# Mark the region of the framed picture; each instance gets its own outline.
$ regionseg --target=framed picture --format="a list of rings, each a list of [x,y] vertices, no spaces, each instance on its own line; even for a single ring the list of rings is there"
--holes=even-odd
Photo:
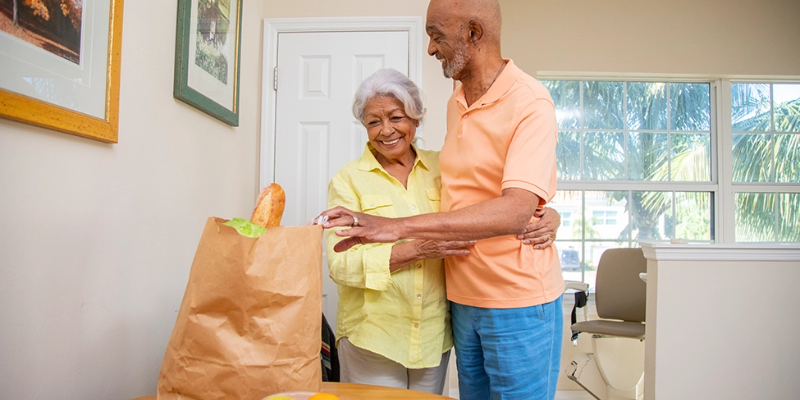
[[[123,0],[0,0],[0,71],[0,117],[22,122],[102,141],[116,143],[118,138],[119,87]]]
[[[241,20],[242,0],[178,0],[178,11],[174,92],[174,97],[191,105],[232,126],[239,126],[239,83]]]

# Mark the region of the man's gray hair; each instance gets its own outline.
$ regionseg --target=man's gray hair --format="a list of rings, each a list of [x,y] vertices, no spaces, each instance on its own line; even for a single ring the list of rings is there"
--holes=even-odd
[[[363,81],[359,86],[355,94],[352,107],[352,111],[355,118],[363,124],[365,123],[365,118],[364,111],[368,101],[376,97],[387,96],[394,97],[404,105],[404,110],[407,116],[417,121],[422,121],[426,110],[424,109],[419,89],[414,82],[398,71],[393,69],[382,69],[377,71]]]

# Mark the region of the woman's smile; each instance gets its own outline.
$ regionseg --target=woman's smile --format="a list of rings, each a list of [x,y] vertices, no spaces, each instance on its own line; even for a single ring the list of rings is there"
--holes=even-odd
[[[419,122],[409,117],[405,112],[403,102],[392,96],[381,96],[370,99],[366,104],[364,112],[365,117],[364,126],[366,127],[369,140],[374,148],[380,155],[379,160],[393,163],[400,162],[413,162],[416,156],[411,147]]]

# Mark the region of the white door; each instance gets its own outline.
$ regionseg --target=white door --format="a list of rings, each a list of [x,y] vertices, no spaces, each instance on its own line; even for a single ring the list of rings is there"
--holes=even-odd
[[[284,188],[287,200],[282,225],[289,226],[306,225],[327,207],[327,185],[332,176],[347,162],[361,156],[367,138],[365,129],[352,115],[351,106],[354,93],[360,83],[375,71],[382,68],[393,68],[407,75],[409,70],[409,33],[404,31],[374,32],[330,32],[280,33],[278,37],[276,109],[275,113],[274,180]],[[328,276],[327,263],[323,261],[323,311],[331,325],[335,326],[338,296],[336,285]]]

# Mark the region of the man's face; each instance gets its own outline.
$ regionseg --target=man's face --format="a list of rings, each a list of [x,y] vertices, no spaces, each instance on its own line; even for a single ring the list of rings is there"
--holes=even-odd
[[[427,16],[426,27],[426,31],[430,39],[428,47],[428,51],[429,55],[433,56],[442,63],[443,73],[446,78],[451,78],[458,80],[461,76],[470,58],[464,38],[462,38],[463,32],[454,16],[449,15],[442,2],[432,1],[429,6]]]

